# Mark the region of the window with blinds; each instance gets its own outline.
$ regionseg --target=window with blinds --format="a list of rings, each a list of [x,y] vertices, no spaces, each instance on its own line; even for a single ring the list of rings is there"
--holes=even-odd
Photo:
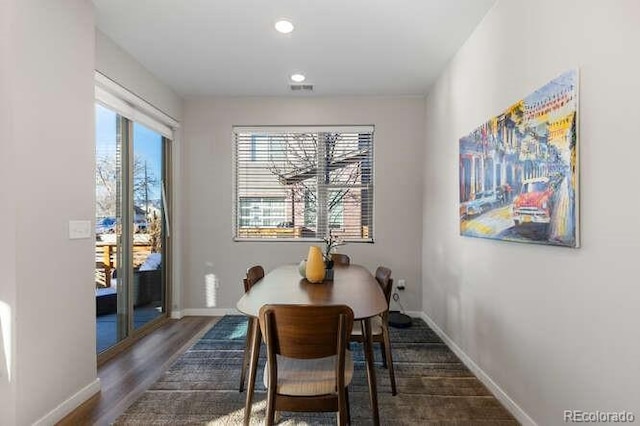
[[[320,240],[330,234],[345,241],[373,242],[373,126],[353,126],[349,127],[234,127],[235,155],[235,195],[234,222],[235,240],[307,239]]]

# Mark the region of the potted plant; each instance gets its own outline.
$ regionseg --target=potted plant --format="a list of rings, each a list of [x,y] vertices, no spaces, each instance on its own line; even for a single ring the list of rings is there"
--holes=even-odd
[[[339,238],[334,236],[330,229],[328,236],[324,238],[325,247],[323,255],[327,272],[327,278],[332,280],[334,262],[333,261],[331,255],[337,247],[347,244]]]

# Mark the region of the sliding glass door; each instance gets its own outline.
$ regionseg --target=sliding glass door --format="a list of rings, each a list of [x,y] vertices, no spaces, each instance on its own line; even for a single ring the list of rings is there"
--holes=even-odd
[[[133,242],[133,294],[134,302],[133,325],[136,330],[165,313],[164,298],[164,285],[166,274],[166,259],[165,250],[166,220],[163,202],[166,150],[167,144],[161,135],[138,123],[133,123],[133,224],[132,228]]]
[[[126,120],[112,111],[97,104],[96,109],[96,237],[95,245],[96,260],[96,330],[97,352],[101,352],[114,345],[126,337],[126,324],[119,324],[118,306],[124,297],[118,295],[119,284],[125,284],[118,277],[126,275],[122,269],[123,263],[119,258],[123,251],[122,230],[123,200],[124,190],[123,185],[122,142],[125,138],[127,126]],[[123,307],[121,314],[125,312]]]
[[[140,330],[162,317],[166,317],[168,225],[166,178],[169,174],[169,155],[170,141],[158,133],[139,123],[126,118],[99,104],[96,108],[96,308],[97,352],[100,353],[133,336]]]

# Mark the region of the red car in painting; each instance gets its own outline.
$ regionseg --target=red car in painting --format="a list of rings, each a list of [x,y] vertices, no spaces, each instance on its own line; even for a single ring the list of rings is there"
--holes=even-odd
[[[529,223],[542,224],[549,224],[551,220],[553,190],[549,182],[549,177],[538,177],[540,178],[527,179],[523,181],[520,193],[514,200],[513,205],[513,219],[516,227]]]

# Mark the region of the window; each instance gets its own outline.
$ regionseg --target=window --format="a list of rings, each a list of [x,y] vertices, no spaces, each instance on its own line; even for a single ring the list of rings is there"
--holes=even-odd
[[[241,197],[239,205],[240,209],[239,224],[240,228],[279,227],[284,227],[285,219],[285,201],[284,197]]]
[[[333,127],[323,127],[310,128],[290,127],[279,128],[269,127],[234,127],[235,157],[235,240],[290,239],[321,239],[330,233],[347,241],[373,242],[373,126]]]

